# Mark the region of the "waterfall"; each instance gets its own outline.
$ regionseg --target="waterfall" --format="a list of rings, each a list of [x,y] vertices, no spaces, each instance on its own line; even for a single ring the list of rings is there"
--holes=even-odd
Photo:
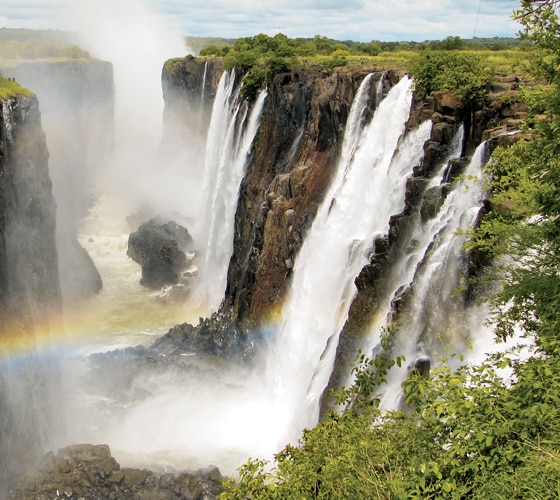
[[[318,416],[318,403],[332,370],[339,334],[346,319],[351,302],[356,292],[354,280],[368,260],[376,236],[387,233],[389,217],[402,210],[407,176],[423,155],[423,144],[429,136],[430,126],[425,124],[401,142],[410,110],[412,94],[411,81],[405,76],[389,93],[377,108],[370,123],[362,130],[352,125],[359,110],[352,110],[336,175],[297,257],[289,296],[283,310],[283,317],[272,353],[270,372],[274,373],[277,396],[285,406],[294,410],[292,426],[297,432],[316,423]],[[352,106],[364,106],[360,91]],[[361,85],[369,85],[367,80]]]
[[[414,273],[409,300],[405,310],[404,318],[397,327],[394,351],[395,355],[404,355],[409,362],[419,356],[445,353],[449,342],[456,349],[464,339],[469,337],[470,318],[459,297],[454,295],[462,280],[461,274],[465,271],[463,246],[467,238],[462,232],[473,226],[478,215],[484,196],[481,179],[481,168],[484,163],[486,143],[482,143],[478,147],[462,177],[456,182],[453,190],[449,193],[435,218],[419,225],[417,231],[419,259]],[[398,406],[400,399],[400,386],[406,375],[407,370],[404,366],[391,371],[381,404],[385,409],[393,409]],[[374,337],[379,339],[379,332],[375,332]],[[480,327],[484,320],[478,322]]]
[[[412,285],[416,270],[424,256],[438,229],[435,223],[422,224],[419,209],[414,215],[410,226],[415,228],[406,235],[406,240],[403,245],[404,250],[389,271],[383,295],[379,297],[376,314],[369,333],[360,347],[360,350],[366,353],[371,353],[380,341],[382,333],[390,324],[394,300],[398,299],[400,295]],[[427,189],[437,186],[443,182],[449,160],[460,157],[462,151],[464,136],[464,126],[460,125],[450,144],[447,152],[429,183]],[[352,383],[352,377],[348,377],[346,385]]]
[[[208,65],[208,61],[206,60],[205,62],[203,76],[202,81],[200,106],[202,112],[204,104],[205,90],[206,82]]]
[[[240,86],[235,84],[235,70],[222,74],[213,107],[212,116],[208,133],[203,186],[204,212],[202,223],[197,232],[198,245],[203,251],[201,274],[195,295],[211,313],[217,310],[225,292],[228,265],[233,249],[233,237],[236,207],[240,183],[244,175],[249,152],[260,123],[261,112],[267,95],[266,91],[261,92],[250,111],[247,100],[241,101],[239,97]]]

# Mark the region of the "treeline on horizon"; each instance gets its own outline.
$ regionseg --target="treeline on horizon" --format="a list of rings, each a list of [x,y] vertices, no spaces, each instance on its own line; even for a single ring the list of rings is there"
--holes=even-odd
[[[303,57],[317,55],[338,55],[338,62],[344,66],[344,56],[376,56],[384,52],[435,50],[444,50],[501,51],[519,47],[523,43],[517,38],[500,37],[464,39],[458,36],[450,36],[442,40],[427,40],[422,42],[408,41],[386,41],[374,40],[367,42],[348,40],[341,41],[318,35],[312,38],[290,38],[280,33],[272,37],[263,34],[235,39],[185,36],[186,46],[194,51],[195,55],[224,57],[232,50],[244,50],[265,44],[268,50],[275,51],[280,56],[296,56]],[[25,59],[64,58],[77,59],[91,57],[88,52],[79,47],[76,33],[67,31],[54,30],[13,29],[0,27],[0,59]]]
[[[471,94],[472,87],[482,85],[496,73],[518,71],[523,73],[529,57],[531,44],[517,38],[475,38],[468,40],[453,35],[442,40],[431,40],[423,42],[391,42],[373,41],[369,42],[339,41],[320,35],[310,38],[290,38],[280,32],[273,37],[263,34],[233,40],[214,38],[186,38],[187,45],[201,57],[214,57],[223,58],[225,68],[229,70],[235,68],[244,74],[241,92],[246,98],[253,99],[261,88],[267,85],[275,74],[286,71],[296,71],[303,66],[318,66],[329,68],[366,64],[401,69],[417,75],[428,70],[439,74],[445,89],[461,97]],[[477,74],[474,79],[470,78],[475,67]],[[468,76],[466,84],[462,81]],[[476,86],[471,82],[476,80]]]
[[[29,60],[55,58],[72,59],[86,59],[90,58],[90,54],[78,46],[77,41],[77,35],[71,32],[56,30],[41,30],[19,29],[0,28],[0,59],[10,60],[19,59]]]
[[[341,41],[317,34],[312,38],[288,38],[285,34],[280,33],[272,37],[260,33],[254,37],[243,37],[238,39],[186,36],[187,46],[194,50],[199,56],[224,56],[233,48],[250,42],[256,37],[287,40],[292,47],[303,56],[315,53],[331,54],[337,50],[343,50],[355,55],[375,56],[382,52],[403,51],[421,51],[426,49],[437,50],[485,50],[496,51],[507,50],[523,46],[523,42],[519,38],[503,37],[479,38],[465,39],[458,36],[449,36],[442,40],[426,40],[422,42],[410,41],[386,41],[374,40],[367,42],[348,40]]]

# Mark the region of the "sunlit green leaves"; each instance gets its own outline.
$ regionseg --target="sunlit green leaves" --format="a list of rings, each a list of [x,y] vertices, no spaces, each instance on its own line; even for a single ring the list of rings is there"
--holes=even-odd
[[[483,86],[492,76],[482,63],[481,59],[476,54],[457,51],[436,51],[426,50],[414,61],[410,69],[410,73],[414,79],[415,91],[419,97],[423,97],[436,90],[445,90],[460,98],[468,99],[484,93]]]

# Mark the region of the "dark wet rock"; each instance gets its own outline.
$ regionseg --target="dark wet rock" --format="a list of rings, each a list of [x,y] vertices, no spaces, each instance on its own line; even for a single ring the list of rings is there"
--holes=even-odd
[[[431,366],[431,362],[430,358],[426,355],[419,355],[414,361],[409,368],[410,371],[417,373],[423,377],[428,377],[430,370]]]
[[[469,157],[465,157],[461,158],[456,158],[449,161],[447,166],[444,172],[443,179],[446,182],[452,182],[466,169],[470,162],[471,158]]]
[[[195,471],[172,474],[168,473],[159,474],[146,469],[122,468],[112,456],[108,445],[77,444],[60,450],[55,454],[51,452],[46,454],[36,471],[27,474],[19,478],[8,494],[8,500],[50,499],[60,498],[92,500],[121,499],[169,500],[173,499],[208,500],[216,499],[223,490],[222,482],[226,479],[214,465]]]
[[[249,334],[241,329],[238,323],[234,319],[232,311],[226,309],[213,314],[209,318],[201,319],[197,327],[186,323],[175,326],[166,334],[157,340],[150,348],[150,352],[159,355],[171,355],[192,354],[207,355],[229,360],[248,361],[252,359],[255,353],[255,339]]]
[[[138,229],[129,236],[127,255],[142,266],[142,275],[141,284],[150,288],[158,289],[165,285],[173,285],[181,283],[184,274],[193,263],[195,253],[188,253],[192,251],[193,241],[187,229],[172,221],[165,222],[158,218],[154,218],[140,225]]]
[[[60,278],[62,290],[64,291],[64,301],[65,305],[71,304],[85,300],[97,294],[103,288],[103,282],[100,274],[92,258],[86,250],[70,232],[64,232],[61,230],[59,236],[59,248],[64,245],[64,266],[60,266]]]
[[[422,201],[420,209],[421,220],[425,221],[435,217],[438,213],[445,200],[445,198],[449,192],[449,184],[441,184],[443,185],[434,186],[426,190],[422,198]]]

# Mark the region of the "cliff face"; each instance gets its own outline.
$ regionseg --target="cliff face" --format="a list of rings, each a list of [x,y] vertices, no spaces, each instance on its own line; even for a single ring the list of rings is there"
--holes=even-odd
[[[403,75],[362,67],[329,69],[307,68],[295,73],[277,74],[269,86],[260,128],[254,144],[246,175],[241,186],[235,222],[234,252],[230,262],[224,305],[242,325],[258,324],[280,307],[289,285],[294,260],[329,183],[339,154],[345,125],[352,101],[363,78],[372,71],[377,81],[384,72],[383,94]],[[484,97],[468,103],[444,93],[436,93],[423,100],[414,100],[408,127],[412,128],[428,118],[433,121],[432,135],[425,145],[424,159],[407,186],[407,210],[392,221],[386,240],[378,243],[371,265],[364,270],[356,282],[360,290],[368,290],[364,297],[358,297],[350,319],[364,317],[359,311],[371,310],[374,293],[370,293],[376,282],[408,214],[421,202],[426,181],[435,165],[443,156],[460,122],[465,126],[464,155],[470,154],[481,141],[504,130],[516,128],[523,117],[523,109],[515,102],[519,80],[503,75]],[[205,86],[216,84],[222,71],[220,64],[214,61],[182,60],[174,62],[172,74],[166,74],[166,67],[163,76],[166,104],[171,127],[200,99],[203,67],[206,71]],[[209,121],[212,90],[208,88],[204,93],[209,102],[198,106]]]
[[[36,97],[16,96],[0,100],[0,344],[0,355],[2,359],[0,366],[0,497],[16,472],[20,471],[23,464],[31,464],[42,446],[44,424],[47,419],[44,404],[48,400],[45,373],[53,371],[50,363],[41,361],[32,354],[32,348],[50,334],[58,333],[61,327],[60,320],[62,306],[55,235],[56,206],[52,191],[48,168],[48,153]],[[24,360],[10,357],[12,344],[31,350]]]
[[[91,201],[90,192],[93,179],[113,150],[114,126],[113,70],[110,63],[91,59],[80,61],[40,62],[30,62],[1,70],[5,75],[11,77],[36,93],[41,104],[42,120],[47,139],[50,156],[49,165],[55,198],[58,206],[57,221],[57,235],[60,277],[64,303],[69,304],[98,292],[102,285],[100,276],[87,252],[80,246],[76,238],[76,225],[87,212]]]
[[[210,124],[212,106],[224,68],[222,60],[205,60],[186,58],[184,59],[174,59],[167,61],[162,71],[162,87],[164,100],[162,150],[163,154],[175,154],[178,146],[180,146],[186,137],[191,138],[190,143],[199,149],[193,155],[203,154],[206,140],[206,133]]]
[[[300,72],[277,75],[270,86],[255,149],[248,167],[248,174],[242,182],[237,210],[234,250],[229,269],[225,304],[232,307],[242,322],[249,320],[259,322],[280,306],[288,287],[295,258],[330,181],[342,144],[345,123],[354,97],[362,79],[370,72],[366,69],[345,69],[335,72],[311,68]],[[390,73],[384,79],[385,92],[395,82],[397,76]],[[382,76],[379,71],[374,77],[377,81]]]
[[[26,333],[41,323],[52,324],[61,313],[61,302],[55,234],[56,207],[52,191],[48,168],[48,153],[36,97],[15,96],[0,101],[2,108],[0,119],[0,301],[1,329],[12,327]]]

